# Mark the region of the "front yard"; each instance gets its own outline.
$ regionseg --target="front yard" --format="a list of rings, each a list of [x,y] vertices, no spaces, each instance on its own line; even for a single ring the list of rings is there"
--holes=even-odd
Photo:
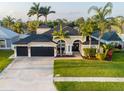
[[[60,77],[64,76],[62,77],[124,77],[124,52],[117,52],[119,53],[114,53],[113,56],[112,62],[105,61],[101,61],[93,60],[92,61],[84,60],[78,59],[80,60],[55,60],[54,65],[54,76],[59,75]]]
[[[13,54],[13,51],[11,50],[0,50],[0,73],[6,66],[7,68],[8,64],[10,64],[13,59],[9,59],[8,57]]]
[[[55,60],[54,65],[54,76],[67,77],[124,77],[124,52],[117,52],[113,54],[112,62],[104,61],[92,60],[92,61],[77,59],[79,60],[70,60],[72,59],[66,60]],[[54,82],[55,85],[58,90],[65,91],[97,91],[105,91],[124,90],[124,82],[62,82],[56,81],[58,82]]]

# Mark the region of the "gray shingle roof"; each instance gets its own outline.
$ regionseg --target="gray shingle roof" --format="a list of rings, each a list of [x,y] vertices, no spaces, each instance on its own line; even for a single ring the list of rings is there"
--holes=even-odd
[[[46,35],[43,35],[33,34],[29,36],[14,43],[15,44],[27,44],[31,42],[52,42],[52,38]]]
[[[69,26],[63,25],[63,31],[67,31],[68,33],[68,35],[73,36],[80,36],[81,35],[78,30],[73,28]],[[59,31],[60,30],[60,26],[59,25],[56,27],[56,31]],[[54,31],[54,29],[51,30]]]
[[[0,26],[0,39],[10,39],[19,35],[20,34],[18,34],[15,32],[11,30]]]
[[[53,38],[52,34],[54,30],[55,29],[52,29],[48,31],[41,34],[33,34],[29,36],[14,43],[15,44],[27,44],[31,42],[53,42],[52,39]],[[64,26],[63,29],[63,31],[68,31],[68,35],[70,35],[75,36],[80,35],[76,29],[72,29],[74,28],[68,26]],[[56,30],[59,31],[59,25]]]
[[[104,33],[103,37],[102,38],[103,40],[110,41],[123,41],[121,39],[116,32],[112,31]],[[100,32],[96,31],[91,35],[98,38],[99,37],[99,33]]]

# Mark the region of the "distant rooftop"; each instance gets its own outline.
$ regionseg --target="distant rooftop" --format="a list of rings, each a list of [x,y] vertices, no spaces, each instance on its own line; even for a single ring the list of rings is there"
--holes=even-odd
[[[4,39],[2,38],[6,39],[10,39],[19,35],[15,32],[11,30],[0,26],[0,39]]]

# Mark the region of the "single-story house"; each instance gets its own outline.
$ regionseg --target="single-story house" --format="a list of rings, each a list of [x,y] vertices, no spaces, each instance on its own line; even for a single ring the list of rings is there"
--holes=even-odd
[[[54,30],[54,29],[49,28],[47,25],[42,25],[37,29],[36,34],[32,34],[23,39],[21,39],[13,44],[15,53],[15,57],[24,56],[32,57],[37,56],[54,56],[54,57],[62,55],[70,56],[74,56],[74,53],[77,52],[81,54],[82,56],[84,55],[83,50],[83,48],[88,47],[89,47],[89,41],[88,37],[82,37],[82,36],[79,32],[79,31],[74,28],[67,26],[63,26],[63,31],[64,31],[68,32],[69,38],[65,38],[64,40],[56,39],[55,38],[52,34]],[[98,37],[93,32],[92,39],[92,47],[97,48],[98,46]],[[121,41],[121,39],[118,39],[117,35],[114,35],[114,34],[112,31],[113,35],[109,36],[111,38],[107,39],[108,40]],[[56,31],[58,31],[60,30],[59,26],[57,26]],[[104,37],[106,37],[107,34],[106,34],[101,38],[107,40]],[[104,43],[106,42],[102,42],[100,43]]]
[[[15,32],[14,32],[11,30],[0,26],[0,49],[10,49],[13,47],[11,46],[12,44],[13,43],[19,40],[19,35]]]
[[[52,34],[54,30],[49,28],[47,25],[42,25],[37,29],[36,34],[32,34],[29,36],[14,43],[13,44],[15,53],[15,57],[20,56],[26,56],[30,57],[35,56],[60,56],[61,54],[64,55],[74,55],[72,54],[76,51],[79,51],[82,55],[82,44],[85,40],[85,38],[82,38],[81,34],[79,34],[79,32],[75,29],[71,27],[67,26],[63,26],[63,31],[67,31],[69,36],[69,38],[67,38],[64,40],[54,39],[55,36],[52,36]],[[59,31],[59,26],[55,29],[58,31]]]

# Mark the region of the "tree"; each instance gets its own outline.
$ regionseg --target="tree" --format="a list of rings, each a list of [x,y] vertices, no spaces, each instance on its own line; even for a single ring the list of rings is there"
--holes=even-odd
[[[78,31],[81,33],[83,32],[81,30],[85,22],[84,18],[82,17],[80,18],[79,18],[75,21],[75,25],[78,27]]]
[[[124,34],[124,27],[123,29],[124,23],[124,17],[122,16],[118,16],[112,19],[112,28],[116,30],[118,33],[123,34]]]
[[[66,38],[69,38],[68,33],[69,32],[64,32],[62,27],[62,23],[60,23],[60,30],[58,31],[56,31],[56,25],[54,28],[54,32],[52,34],[54,37],[54,39],[58,39],[63,40]],[[62,57],[62,50],[60,45],[60,54]]]
[[[30,17],[36,15],[37,19],[38,22],[39,20],[40,15],[41,17],[40,10],[40,3],[33,3],[33,5],[30,9],[27,15]]]
[[[12,18],[11,16],[8,16],[4,17],[2,21],[3,25],[4,26],[10,29],[12,28],[12,26],[14,23],[15,18]]]
[[[18,21],[16,22],[12,25],[12,28],[15,32],[20,33],[22,33],[20,34],[24,33],[23,23]]]
[[[100,52],[100,42],[102,37],[104,33],[108,27],[109,25],[110,27],[110,25],[106,17],[112,13],[112,7],[113,7],[112,3],[109,2],[103,7],[98,8],[97,6],[93,6],[89,8],[88,13],[92,12],[90,11],[95,11],[96,15],[95,13],[95,16],[92,17],[95,18],[96,22],[98,23],[99,33],[98,47],[98,52]]]
[[[39,24],[39,21],[28,21],[27,24],[27,30],[32,33],[35,33],[37,29],[37,25]]]
[[[55,11],[51,11],[50,9],[52,8],[49,6],[47,7],[40,7],[40,15],[41,15],[45,17],[45,22],[47,22],[47,16],[52,13],[55,13]]]
[[[83,36],[89,36],[89,48],[91,48],[91,42],[92,44],[91,40],[91,36],[94,30],[94,23],[92,19],[88,18],[84,23],[83,21],[83,24],[80,29],[82,31],[80,31]]]

